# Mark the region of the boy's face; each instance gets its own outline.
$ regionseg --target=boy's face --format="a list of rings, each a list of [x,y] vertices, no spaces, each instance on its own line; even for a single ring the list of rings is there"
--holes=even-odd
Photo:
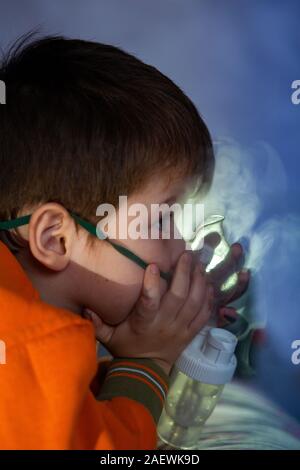
[[[80,229],[77,242],[72,244],[71,258],[66,273],[72,281],[76,302],[84,308],[88,308],[96,313],[107,323],[113,325],[117,324],[124,320],[131,311],[141,292],[144,274],[144,270],[132,261],[115,250],[108,241],[95,240],[95,244],[91,247],[86,247],[87,233]],[[157,175],[140,190],[128,197],[127,206],[137,203],[145,205],[148,209],[148,217],[147,221],[148,227],[159,224],[158,217],[151,219],[151,204],[159,204],[166,203],[170,206],[185,197],[193,187],[192,179],[184,177],[177,177],[172,180],[165,175]],[[172,272],[180,255],[185,249],[185,242],[181,239],[175,239],[171,235],[170,239],[120,239],[116,235],[115,241],[132,251],[141,258],[148,263],[156,263],[161,271]],[[162,295],[168,287],[166,281],[160,277]],[[128,217],[128,224],[132,220],[136,217]]]

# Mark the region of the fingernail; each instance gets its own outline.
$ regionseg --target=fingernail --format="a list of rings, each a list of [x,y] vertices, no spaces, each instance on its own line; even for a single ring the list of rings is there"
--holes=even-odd
[[[153,264],[151,264],[150,270],[153,275],[157,275],[159,271],[157,265]]]

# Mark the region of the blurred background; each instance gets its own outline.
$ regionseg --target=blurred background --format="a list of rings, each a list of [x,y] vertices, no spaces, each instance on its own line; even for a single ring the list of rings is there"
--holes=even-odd
[[[292,82],[300,78],[300,31],[299,27],[300,5],[298,0],[159,0],[54,0],[50,2],[45,0],[0,0],[0,43],[3,50],[20,35],[37,27],[42,34],[58,34],[109,43],[122,48],[154,66],[167,75],[189,95],[208,125],[216,144],[217,162],[215,182],[209,201],[213,209],[224,212],[227,237],[232,242],[243,236],[250,241],[250,252],[247,262],[253,273],[250,313],[256,324],[265,327],[265,336],[256,342],[256,374],[249,381],[300,421],[300,366],[292,363],[292,342],[300,338],[300,314],[299,309],[300,291],[299,258],[300,236],[300,189],[299,185],[300,107],[291,103]]]

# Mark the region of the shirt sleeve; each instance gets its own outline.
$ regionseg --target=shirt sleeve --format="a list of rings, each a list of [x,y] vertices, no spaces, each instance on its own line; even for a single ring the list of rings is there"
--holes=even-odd
[[[110,450],[153,450],[157,448],[157,425],[169,386],[169,376],[152,359],[136,358],[116,358],[107,363],[107,372],[102,387],[96,397],[90,391],[83,403],[79,418],[80,425],[77,429],[73,443],[74,448],[79,449]]]
[[[115,397],[125,397],[138,402],[148,409],[157,425],[164,404],[169,385],[169,377],[162,369],[162,368],[151,359],[143,358],[114,358],[108,367],[107,373],[102,387],[97,397],[98,401],[111,399]]]

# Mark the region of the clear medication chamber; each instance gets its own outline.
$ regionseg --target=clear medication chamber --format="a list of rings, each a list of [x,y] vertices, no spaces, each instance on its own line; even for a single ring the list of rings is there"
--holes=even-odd
[[[207,327],[203,328],[179,357],[173,367],[170,376],[170,385],[164,408],[158,424],[158,435],[161,440],[170,445],[178,448],[187,449],[195,447],[201,438],[201,432],[204,424],[213,411],[223,390],[225,384],[231,381],[236,368],[237,361],[234,352],[238,340],[232,333],[220,328]]]

